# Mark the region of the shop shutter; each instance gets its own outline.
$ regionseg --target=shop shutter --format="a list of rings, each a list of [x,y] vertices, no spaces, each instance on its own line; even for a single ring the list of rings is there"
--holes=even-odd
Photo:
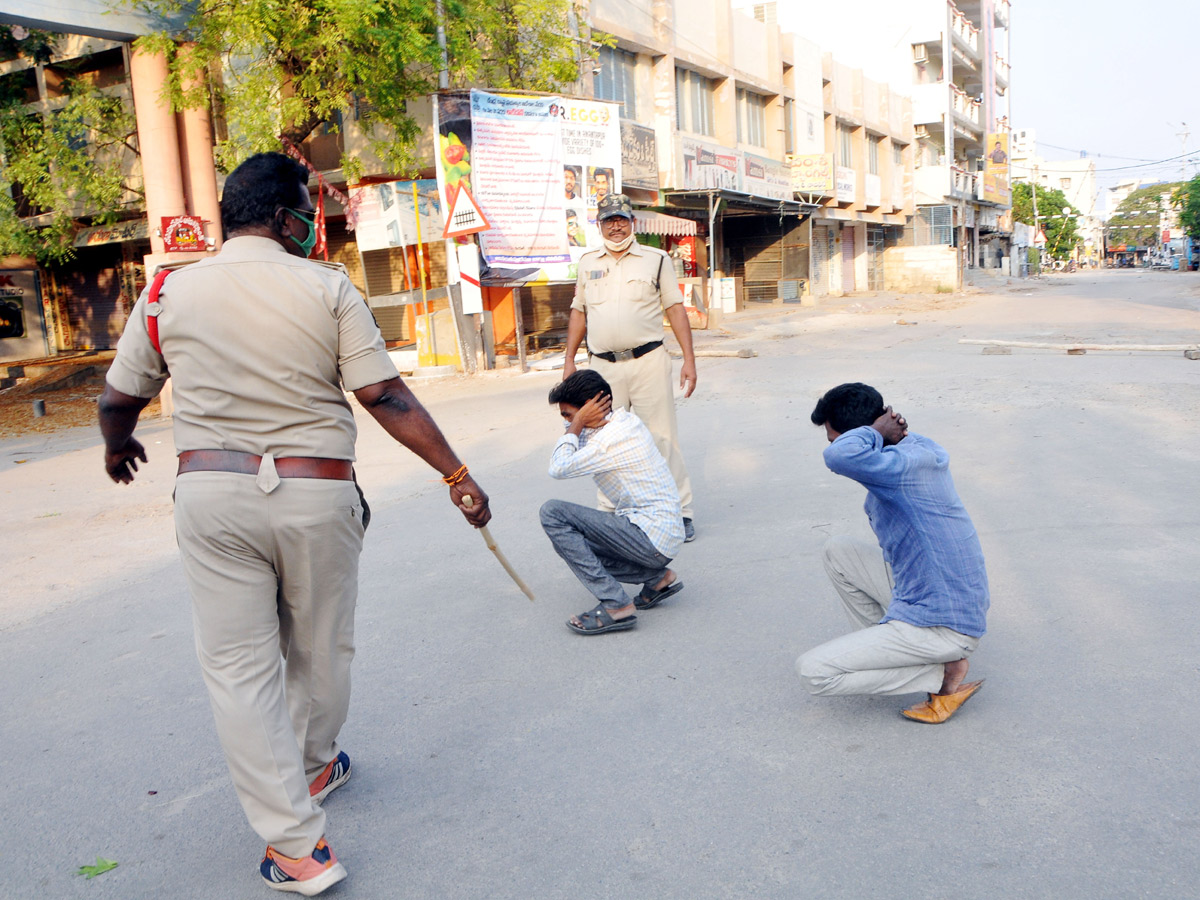
[[[824,226],[814,226],[812,230],[812,280],[811,291],[814,296],[825,296],[829,293],[830,279],[830,261],[832,257],[832,246],[833,236],[831,230]]]
[[[123,268],[121,247],[118,243],[94,248],[82,248],[76,251],[76,257],[67,268],[53,270],[53,276],[68,321],[70,349],[81,350],[114,349],[124,327],[127,314],[121,294]]]
[[[841,230],[842,238],[842,291],[847,292],[855,291],[855,228],[851,226],[843,226]]]

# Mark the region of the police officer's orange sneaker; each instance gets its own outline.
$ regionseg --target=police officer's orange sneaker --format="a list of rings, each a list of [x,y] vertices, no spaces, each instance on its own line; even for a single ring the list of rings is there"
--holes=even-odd
[[[268,886],[275,890],[292,892],[307,896],[315,896],[347,877],[347,872],[322,837],[308,857],[296,859],[285,856],[269,845],[260,866],[260,874]]]
[[[349,757],[345,752],[339,751],[337,757],[326,766],[322,771],[310,784],[310,795],[318,806],[331,793],[349,780],[351,775],[351,767]]]

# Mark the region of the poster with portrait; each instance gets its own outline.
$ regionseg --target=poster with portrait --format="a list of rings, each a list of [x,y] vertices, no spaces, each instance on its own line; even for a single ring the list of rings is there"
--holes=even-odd
[[[983,192],[985,201],[1007,206],[1011,201],[1011,191],[1009,177],[1009,134],[1006,132],[988,133],[985,147]]]

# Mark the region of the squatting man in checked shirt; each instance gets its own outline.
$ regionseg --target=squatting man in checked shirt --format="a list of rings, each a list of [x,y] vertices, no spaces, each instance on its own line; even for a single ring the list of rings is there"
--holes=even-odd
[[[668,565],[685,540],[679,493],[670,470],[648,429],[635,414],[621,407],[613,411],[610,385],[597,371],[585,368],[572,374],[551,390],[549,398],[567,424],[566,433],[556,442],[550,465],[550,476],[560,479],[590,475],[616,509],[610,512],[560,500],[548,500],[540,510],[541,523],[555,549],[599,603],[593,610],[572,617],[566,625],[579,634],[593,635],[633,628],[637,621],[635,610],[649,610],[684,587]],[[630,600],[621,582],[643,585],[636,599]]]
[[[968,659],[984,633],[989,594],[984,559],[976,531],[953,485],[947,452],[932,440],[908,431],[906,419],[885,405],[877,389],[853,382],[833,388],[819,400],[810,418],[814,425],[824,426],[829,443],[823,454],[828,469],[856,481],[868,490],[864,507],[879,544],[846,537],[832,537],[823,548],[824,564],[855,631],[821,645],[799,657],[796,669],[811,694],[829,695],[929,693],[927,701],[901,711],[910,720],[931,724],[946,722],[982,685],[983,681],[966,682]]]

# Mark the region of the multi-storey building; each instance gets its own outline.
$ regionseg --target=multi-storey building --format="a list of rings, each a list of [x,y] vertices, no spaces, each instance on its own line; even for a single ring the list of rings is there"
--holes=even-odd
[[[862,67],[866,75],[912,95],[915,145],[916,240],[958,248],[962,266],[992,265],[1006,254],[1004,214],[1010,203],[1006,191],[994,192],[984,179],[985,160],[995,149],[988,136],[1008,134],[1010,0],[860,0],[852,5],[824,4],[799,0],[776,10],[782,26],[800,30],[845,63]]]

